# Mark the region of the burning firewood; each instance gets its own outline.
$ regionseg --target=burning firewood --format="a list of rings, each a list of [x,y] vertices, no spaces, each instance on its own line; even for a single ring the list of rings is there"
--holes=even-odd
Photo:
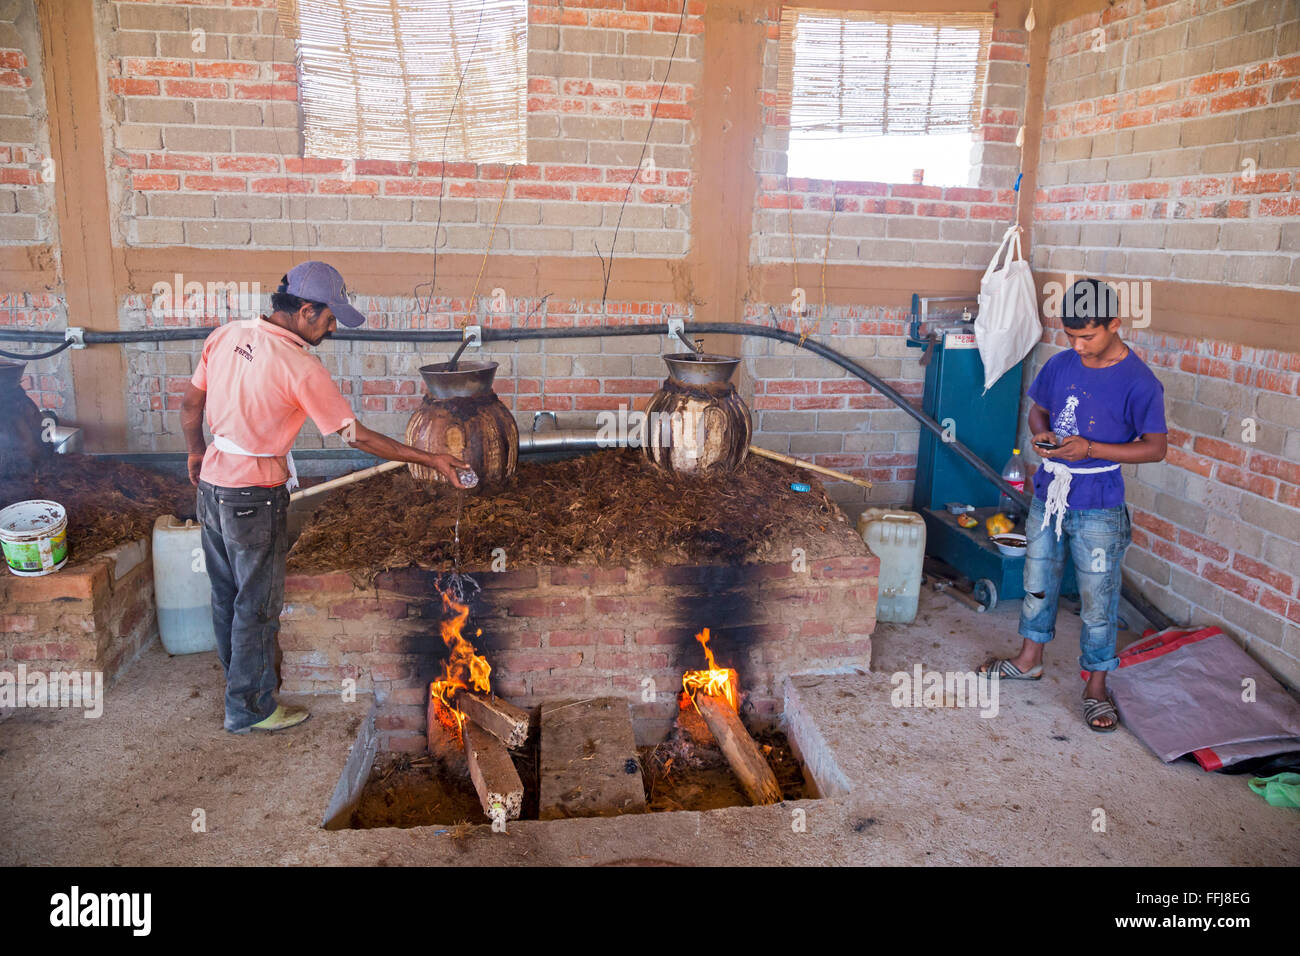
[[[471,720],[465,720],[461,729],[470,775],[484,811],[490,818],[497,819],[503,812],[505,820],[519,819],[523,798],[523,786],[505,745],[498,737],[482,728]]]
[[[510,749],[518,749],[524,745],[528,736],[530,724],[529,713],[498,698],[488,698],[467,690],[461,690],[453,697],[453,703],[467,719],[496,736]]]
[[[526,741],[529,727],[529,714],[504,702],[481,694],[490,694],[490,665],[462,634],[469,612],[468,606],[455,598],[449,588],[442,593],[444,606],[452,615],[441,623],[441,636],[449,651],[443,677],[431,683],[428,712],[428,738],[430,753],[438,753],[458,735],[468,763],[470,776],[484,811],[491,818],[519,819],[522,804],[523,787],[506,746],[519,747]]]
[[[725,699],[697,692],[695,703],[736,776],[753,804],[762,805],[781,802],[782,794],[773,772],[752,738],[745,729],[737,712],[729,707]]]
[[[732,669],[718,667],[712,651],[708,647],[709,631],[706,627],[697,637],[705,652],[709,669],[698,671],[688,671],[683,677],[683,688],[702,717],[752,803],[762,805],[781,802],[782,794],[774,774],[755,742],[741,722],[738,711],[739,692],[737,673]]]
[[[443,677],[432,682],[430,689],[429,720],[431,732],[435,721],[455,732],[459,732],[464,721],[470,719],[500,738],[511,750],[524,746],[529,732],[530,718],[528,713],[502,700],[489,696],[491,666],[462,634],[469,612],[468,606],[456,600],[448,590],[442,593],[445,608],[452,614],[441,626],[441,635],[449,651]]]

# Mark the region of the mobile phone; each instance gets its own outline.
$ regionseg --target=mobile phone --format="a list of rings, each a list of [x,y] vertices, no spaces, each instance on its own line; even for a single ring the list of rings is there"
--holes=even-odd
[[[1062,444],[1054,444],[1043,441],[1034,441],[1033,443],[1035,447],[1045,450],[1055,450],[1060,448]]]

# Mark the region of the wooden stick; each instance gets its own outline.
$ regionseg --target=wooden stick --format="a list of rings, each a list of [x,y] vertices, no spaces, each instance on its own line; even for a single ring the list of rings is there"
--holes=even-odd
[[[471,720],[465,720],[462,727],[464,750],[469,764],[470,774],[484,812],[494,821],[503,812],[506,820],[520,818],[523,795],[523,785],[505,746],[499,738],[480,727]]]
[[[738,715],[723,698],[697,693],[693,696],[695,704],[753,804],[762,805],[780,802],[783,796],[774,774],[753,739],[745,729]]]
[[[498,698],[487,698],[466,690],[461,690],[455,697],[454,702],[465,717],[496,736],[510,749],[518,749],[524,745],[528,737],[530,722],[529,713]]]
[[[405,466],[406,462],[394,461],[390,461],[358,471],[294,492],[289,500],[295,501],[360,481],[373,476]]]
[[[754,454],[796,467],[812,471],[869,489],[873,487],[871,481],[858,478],[839,471],[798,459],[754,445],[749,445],[749,451]]]
[[[979,613],[983,613],[988,609],[973,597],[960,589],[953,581],[935,576],[926,575],[925,577],[931,584],[933,590],[948,595],[960,603],[965,605]]]

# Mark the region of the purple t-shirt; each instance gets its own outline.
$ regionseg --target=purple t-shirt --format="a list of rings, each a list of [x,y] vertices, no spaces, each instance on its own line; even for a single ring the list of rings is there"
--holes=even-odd
[[[1048,411],[1052,429],[1061,438],[1076,435],[1102,443],[1125,444],[1145,434],[1167,433],[1162,383],[1132,349],[1122,361],[1105,368],[1087,368],[1073,350],[1067,349],[1049,358],[1027,391],[1030,399]],[[1120,469],[1105,472],[1072,476],[1068,505],[1071,509],[1090,509],[1118,507],[1124,504],[1124,482]],[[1034,474],[1035,496],[1043,501],[1052,476],[1042,466]],[[1065,463],[1072,469],[1104,466],[1113,463],[1096,457]]]

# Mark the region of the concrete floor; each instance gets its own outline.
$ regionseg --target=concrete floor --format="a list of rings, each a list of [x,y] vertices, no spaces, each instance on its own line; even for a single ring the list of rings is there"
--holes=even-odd
[[[1003,685],[998,716],[984,720],[975,709],[892,708],[890,673],[912,669],[963,670],[1018,644],[1014,605],[980,616],[942,595],[925,594],[916,624],[879,627],[873,674],[798,678],[791,687],[791,713],[810,730],[807,746],[826,777],[840,779],[849,790],[838,796],[770,807],[640,815],[609,819],[514,823],[504,835],[481,826],[458,836],[447,828],[326,832],[317,827],[370,700],[310,699],[314,717],[298,731],[273,736],[235,737],[221,731],[221,675],[213,654],[168,658],[156,644],[109,692],[103,717],[87,721],[78,711],[26,710],[0,723],[0,864],[313,864],[683,864],[704,859],[714,864],[1287,864],[1300,849],[1300,814],[1270,807],[1247,789],[1245,778],[1204,773],[1191,764],[1163,765],[1126,731],[1100,736],[1086,730],[1077,705],[1077,618],[1063,611],[1059,652],[1049,648],[1049,674],[1040,683]],[[1093,832],[1094,809],[1106,811],[1106,833]],[[193,832],[194,810],[204,810],[207,832]],[[797,810],[804,810],[805,830],[796,831]]]

